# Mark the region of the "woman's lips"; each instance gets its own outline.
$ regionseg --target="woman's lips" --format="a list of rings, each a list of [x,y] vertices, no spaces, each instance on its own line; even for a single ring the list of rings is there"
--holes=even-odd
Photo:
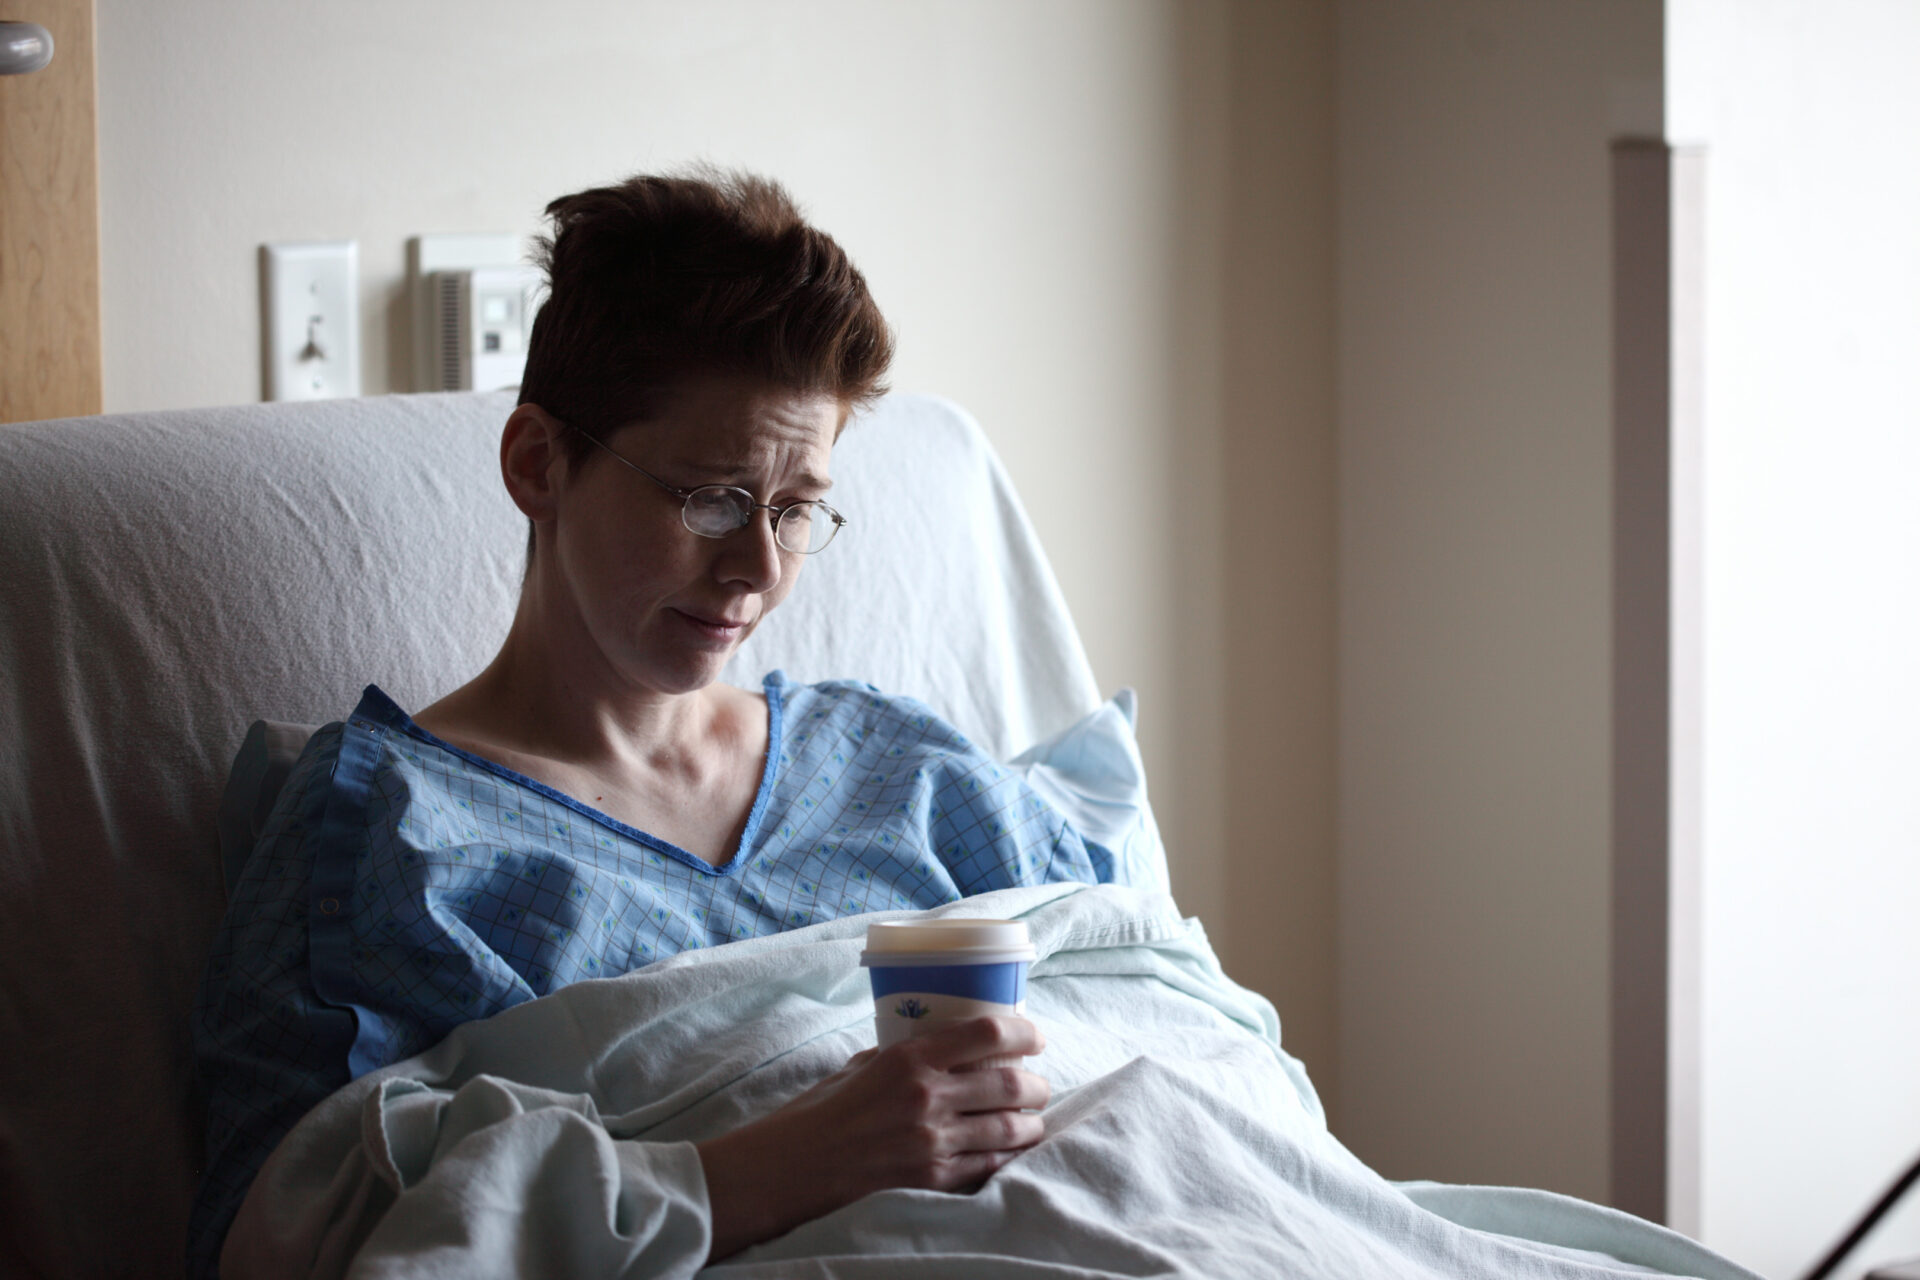
[[[739,638],[750,624],[751,619],[741,619],[711,618],[675,608],[674,612],[697,634],[719,642],[731,641]]]

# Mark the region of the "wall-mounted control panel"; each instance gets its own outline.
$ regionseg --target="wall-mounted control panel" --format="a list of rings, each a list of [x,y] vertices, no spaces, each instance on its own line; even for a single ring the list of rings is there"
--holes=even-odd
[[[407,243],[407,266],[413,326],[413,388],[418,391],[489,390],[518,384],[524,364],[526,341],[538,300],[539,272],[524,263],[525,239],[512,233],[455,233],[413,236]]]
[[[532,266],[516,265],[435,271],[428,276],[434,340],[433,390],[495,390],[520,384],[541,275]]]
[[[358,396],[361,388],[356,242],[348,241],[267,244],[261,247],[263,378],[266,400],[300,400]]]

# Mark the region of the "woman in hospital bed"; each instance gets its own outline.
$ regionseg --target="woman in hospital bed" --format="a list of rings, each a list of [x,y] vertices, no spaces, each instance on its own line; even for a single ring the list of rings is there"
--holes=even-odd
[[[1606,1248],[1699,1276],[1740,1273],[1685,1242],[1595,1207],[1479,1199],[1390,1186],[1338,1147],[1266,1004],[1225,981],[1199,933],[1166,907],[1144,922],[1088,891],[1077,905],[1028,887],[1043,955],[1093,936],[1085,988],[1055,1021],[1057,1077],[1084,1084],[1050,1113],[1073,1140],[1046,1142],[1049,1080],[1025,1069],[963,1070],[983,1059],[1041,1052],[1042,1034],[1025,1018],[977,1019],[895,1047],[816,1061],[775,1042],[740,1103],[694,1141],[611,1141],[587,1102],[533,1073],[626,1099],[634,1132],[666,1132],[738,1082],[650,1081],[739,1022],[778,1023],[783,989],[825,991],[848,969],[837,950],[812,989],[801,958],[733,944],[881,910],[929,909],[991,891],[1068,882],[1154,886],[1151,871],[1078,834],[1049,804],[918,702],[853,683],[794,684],[775,671],[754,691],[717,682],[728,659],[851,520],[831,505],[832,447],[850,412],[879,395],[892,341],[859,272],[772,184],[741,176],[643,177],[554,201],[544,253],[550,284],[500,451],[503,481],[532,528],[517,616],[497,657],[467,684],[411,715],[376,688],[307,744],[231,897],[195,1014],[196,1049],[209,1100],[208,1157],[191,1233],[191,1270],[213,1275],[232,1226],[229,1271],[381,1274],[684,1274],[780,1236],[818,1274],[902,1274],[914,1257],[944,1256],[943,1274],[1056,1274],[1253,1274],[1310,1258],[1317,1274],[1622,1274]],[[639,1053],[587,1044],[601,979],[646,972],[685,1002],[639,1037]],[[451,1097],[383,1070],[450,1046],[489,1065]],[[888,1203],[880,1222],[833,1212],[883,1194],[972,1192],[994,1193]],[[699,985],[722,957],[749,976],[726,997]],[[636,988],[621,996],[626,1017],[654,997]],[[770,1002],[738,1015],[746,988]],[[665,1125],[631,1119],[659,1104]]]
[[[425,1049],[453,1028],[584,978],[611,976],[666,956],[853,913],[934,906],[982,891],[1054,880],[1112,881],[1115,862],[919,703],[848,683],[796,686],[775,672],[754,692],[716,683],[723,666],[848,520],[830,504],[831,449],[850,412],[879,395],[893,345],[861,275],[834,241],[805,223],[779,187],[750,177],[646,177],[555,201],[545,257],[552,289],[535,322],[521,395],[500,442],[503,480],[531,524],[529,561],[517,614],[498,657],[472,681],[411,716],[372,686],[346,722],[320,731],[299,762],[231,901],[197,1010],[195,1039],[210,1103],[208,1162],[192,1230],[195,1268],[210,1271],[226,1228],[265,1156],[309,1108],[350,1079]],[[704,1178],[716,1259],[883,1187],[968,1188],[1041,1138],[1048,1082],[1027,1070],[954,1072],[977,1059],[1040,1050],[1031,1022],[986,1018],[852,1063],[790,1106],[708,1143],[654,1152],[662,1183]]]

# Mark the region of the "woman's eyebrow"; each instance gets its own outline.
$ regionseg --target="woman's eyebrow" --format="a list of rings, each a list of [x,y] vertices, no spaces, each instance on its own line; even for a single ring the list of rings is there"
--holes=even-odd
[[[755,478],[752,465],[720,463],[709,465],[690,461],[684,466],[685,471],[697,475],[714,477],[703,483],[716,483],[739,487],[749,487],[741,483],[745,479]],[[815,490],[823,492],[831,489],[834,482],[809,471],[792,478],[791,483],[782,487]]]

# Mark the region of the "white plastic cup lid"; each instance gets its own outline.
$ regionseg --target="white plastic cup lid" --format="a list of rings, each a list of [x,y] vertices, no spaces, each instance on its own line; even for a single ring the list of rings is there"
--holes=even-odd
[[[1002,963],[1033,960],[1037,957],[1024,921],[968,918],[941,918],[885,921],[869,924],[862,965]]]

